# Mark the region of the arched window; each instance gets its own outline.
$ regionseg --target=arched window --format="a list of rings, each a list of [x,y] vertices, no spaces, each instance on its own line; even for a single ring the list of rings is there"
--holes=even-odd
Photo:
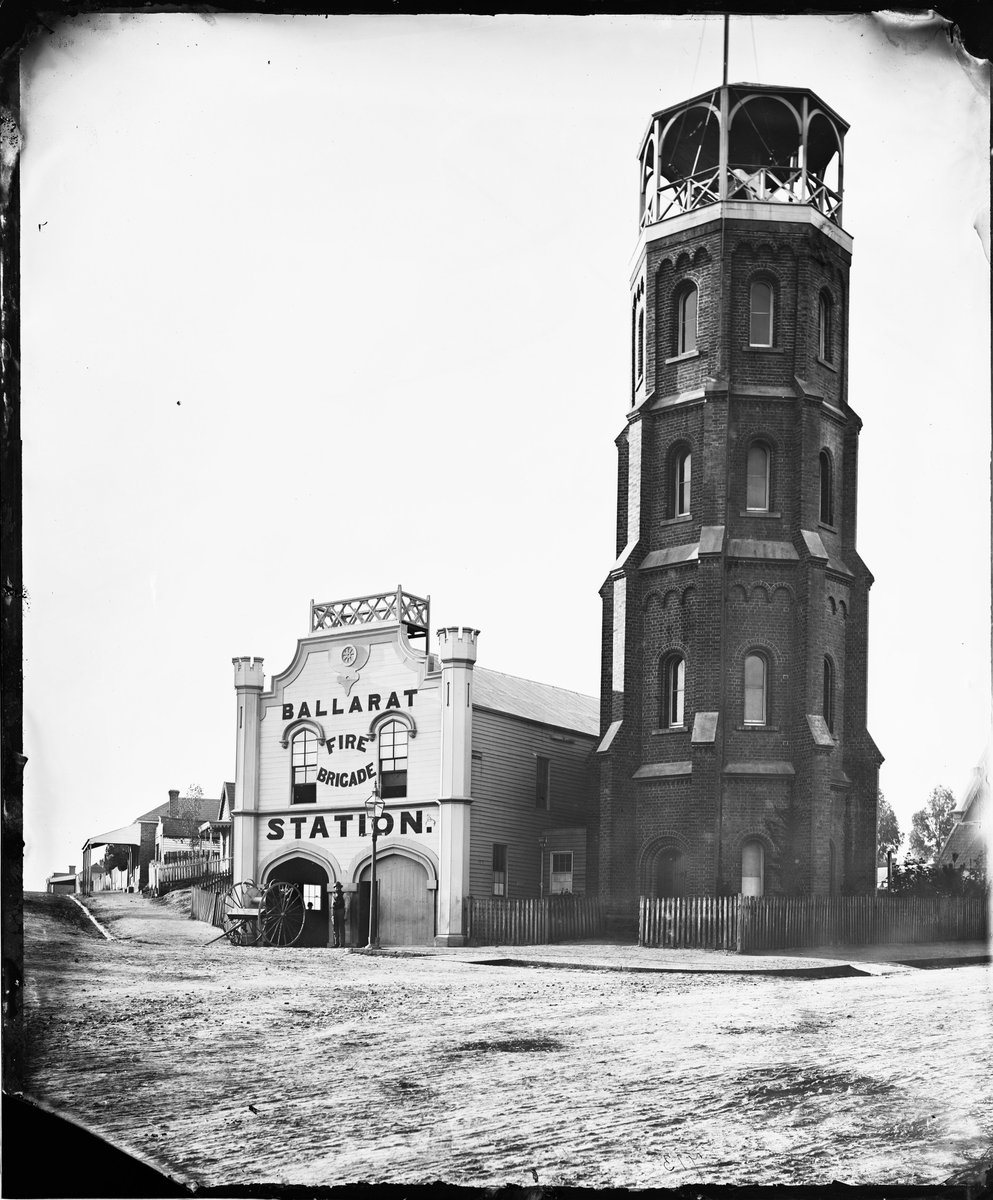
[[[696,352],[697,344],[698,291],[695,285],[688,284],[681,288],[677,295],[676,312],[676,355],[684,355]]]
[[[819,488],[820,492],[819,513],[819,519],[823,524],[833,525],[834,521],[833,506],[833,466],[831,456],[827,450],[821,450],[819,457]]]
[[[773,347],[774,321],[774,289],[770,282],[762,280],[751,283],[749,302],[749,345],[759,347]]]
[[[758,726],[766,724],[767,704],[767,664],[763,654],[753,653],[745,657],[744,670],[744,724]]]
[[[293,736],[291,743],[291,772],[292,780],[291,803],[316,803],[316,792],[318,740],[314,732],[303,728]]]
[[[636,365],[636,378],[639,382],[642,379],[644,366],[644,322],[645,316],[643,310],[638,313],[637,326]]]
[[[828,292],[822,291],[819,296],[818,311],[818,357],[828,363],[833,363],[833,302]]]
[[[385,799],[407,797],[408,728],[400,721],[389,721],[378,729],[380,794]]]
[[[691,490],[691,453],[688,449],[684,448],[676,452],[673,461],[673,493],[672,512],[673,516],[685,515],[690,513]]]
[[[770,478],[771,454],[768,446],[761,442],[753,442],[748,450],[747,465],[746,507],[747,511],[768,511],[770,507]]]
[[[685,659],[679,654],[671,654],[663,659],[661,675],[662,690],[660,710],[660,727],[665,728],[681,728],[684,724],[685,674]]]
[[[760,841],[753,839],[745,842],[742,847],[741,858],[741,894],[745,896],[762,896],[764,888],[764,847]]]
[[[835,696],[833,663],[829,657],[825,656],[823,662],[823,716],[829,730],[833,735],[834,729],[834,700]]]

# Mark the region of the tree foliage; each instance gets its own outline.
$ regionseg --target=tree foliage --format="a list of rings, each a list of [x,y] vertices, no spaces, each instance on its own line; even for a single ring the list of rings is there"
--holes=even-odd
[[[105,849],[102,864],[107,874],[114,870],[127,870],[130,864],[131,848],[127,845],[108,844]]]
[[[885,865],[888,850],[892,850],[896,854],[905,837],[900,830],[896,814],[882,792],[878,791],[877,823],[877,858],[880,865]]]
[[[943,844],[954,824],[955,798],[947,788],[939,785],[932,790],[925,805],[913,814],[909,845],[910,854],[925,863],[935,862]]]
[[[183,838],[187,840],[191,850],[200,849],[199,828],[201,821],[201,802],[203,798],[203,788],[197,784],[190,784],[186,792],[180,799],[180,818],[183,823]]]

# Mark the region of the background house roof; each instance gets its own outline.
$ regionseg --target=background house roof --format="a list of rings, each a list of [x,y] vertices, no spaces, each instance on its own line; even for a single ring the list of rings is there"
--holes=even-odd
[[[484,708],[526,719],[594,736],[599,735],[599,703],[598,698],[476,666],[473,672],[474,688],[473,707]]]

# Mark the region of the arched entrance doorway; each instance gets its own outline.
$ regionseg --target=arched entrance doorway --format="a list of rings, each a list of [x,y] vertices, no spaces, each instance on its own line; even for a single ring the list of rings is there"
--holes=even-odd
[[[430,881],[428,871],[422,863],[401,853],[387,853],[377,859],[377,882],[379,897],[379,941],[381,945],[422,945],[432,943],[435,933],[435,890],[428,887]],[[361,942],[365,941],[368,929],[371,864],[367,864],[361,871],[359,893]]]
[[[266,873],[265,882],[287,882],[299,886],[303,894],[303,901],[307,909],[303,931],[295,945],[303,947],[327,947],[329,943],[329,906],[328,887],[330,882],[329,873],[318,863],[303,857],[294,857],[278,863]]]

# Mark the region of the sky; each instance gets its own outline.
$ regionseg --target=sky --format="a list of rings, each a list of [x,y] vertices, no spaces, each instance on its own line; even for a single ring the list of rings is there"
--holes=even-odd
[[[721,83],[722,20],[718,17],[270,17],[173,14],[103,14],[64,21],[22,57],[21,270],[25,613],[25,887],[82,860],[81,844],[198,783],[212,797],[235,771],[233,656],[263,656],[267,674],[283,671],[308,628],[309,603],[396,589],[431,597],[431,625],[480,628],[479,665],[596,695],[599,685],[601,585],[613,563],[617,436],[628,412],[629,264],[638,236],[638,148],[651,113]],[[961,794],[990,734],[988,76],[946,37],[943,22],[920,16],[732,17],[729,80],[810,87],[847,121],[844,226],[854,239],[850,318],[849,401],[862,419],[858,548],[870,570],[869,729],[885,757],[879,782],[904,828],[936,784]]]

